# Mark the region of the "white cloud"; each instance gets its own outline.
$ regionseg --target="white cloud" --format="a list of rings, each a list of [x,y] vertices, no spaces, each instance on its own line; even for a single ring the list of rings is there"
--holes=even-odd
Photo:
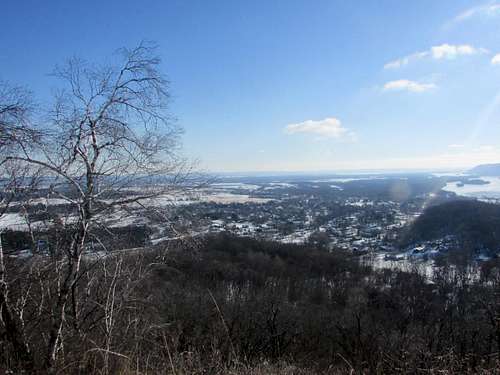
[[[492,18],[490,17],[500,16],[500,4],[496,2],[490,2],[490,3],[470,8],[464,11],[458,15],[453,19],[451,23],[459,23],[467,20],[474,17],[485,17]]]
[[[341,122],[335,118],[332,117],[317,121],[313,120],[308,120],[300,123],[292,124],[287,125],[284,130],[286,134],[291,134],[304,133],[313,134],[321,137],[330,138],[338,138],[349,137],[353,139],[355,135],[350,131],[346,128],[342,126]]]
[[[461,45],[451,45],[446,43],[432,47],[427,51],[417,52],[399,59],[390,62],[384,65],[384,69],[395,69],[407,65],[411,62],[429,57],[436,60],[449,59],[454,59],[459,56],[474,55],[489,52],[483,48],[477,48],[473,46],[465,44]]]
[[[461,55],[472,55],[487,52],[481,48],[476,48],[470,45],[458,45],[442,44],[442,45],[431,47],[431,51],[433,59],[453,59]]]
[[[458,149],[462,149],[466,146],[462,144],[451,144],[447,146],[449,147],[448,148],[457,150]]]
[[[421,83],[414,81],[403,79],[398,80],[387,82],[383,87],[383,91],[400,91],[419,92],[417,93],[428,91],[437,88],[436,84],[430,83]]]
[[[407,56],[390,62],[384,65],[385,70],[386,69],[392,69],[399,68],[406,65],[415,60],[417,60],[425,57],[429,55],[429,52],[418,52]]]
[[[491,64],[496,65],[500,65],[500,53],[498,54],[497,54],[492,58],[491,63]]]

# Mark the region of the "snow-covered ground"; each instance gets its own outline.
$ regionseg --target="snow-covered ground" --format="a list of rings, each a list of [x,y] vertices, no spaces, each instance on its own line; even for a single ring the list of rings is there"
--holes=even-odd
[[[210,185],[216,189],[229,189],[252,190],[256,190],[260,188],[260,186],[258,185],[242,183],[214,183]]]
[[[135,202],[128,205],[132,212],[125,210],[115,212],[111,214],[106,214],[105,220],[111,227],[122,227],[132,225],[142,225],[146,223],[146,219],[138,214],[133,214],[134,210],[140,210],[145,207],[164,208],[175,206],[188,205],[203,202],[212,202],[221,204],[242,203],[254,203],[258,204],[267,203],[273,199],[253,197],[247,194],[237,194],[230,191],[236,186],[250,190],[258,187],[257,185],[235,184],[220,184],[216,190],[211,188],[200,190],[195,193],[165,194],[149,199],[141,200],[141,204]],[[25,231],[29,230],[25,219],[21,213],[6,213],[0,217],[0,230],[7,229]],[[37,198],[30,202],[32,205],[39,204],[50,206],[56,206],[70,203],[66,200],[57,198]],[[62,216],[63,221],[67,223],[73,222],[77,219],[75,215]],[[46,225],[47,223],[39,221],[31,223],[33,228],[39,228]],[[113,200],[104,200],[105,203],[112,204]],[[137,196],[132,196],[127,197],[127,199],[132,199]],[[16,207],[16,203],[11,206]]]
[[[407,180],[409,178],[403,177],[381,176],[364,176],[360,177],[356,177],[346,178],[342,177],[342,178],[338,177],[322,179],[318,179],[312,180],[309,182],[316,183],[344,183],[356,181],[378,180],[397,179],[403,180]]]
[[[285,243],[302,244],[306,242],[309,238],[313,231],[307,230],[309,231],[303,230],[305,231],[301,231],[295,232],[289,235],[283,236],[279,239],[279,241]]]
[[[434,261],[432,259],[428,260],[409,258],[404,254],[398,254],[393,257],[388,258],[385,253],[375,253],[365,257],[362,259],[375,269],[390,269],[408,272],[416,271],[427,278],[432,278],[435,273]]]
[[[229,193],[223,192],[225,193],[219,193],[205,194],[200,197],[200,201],[204,201],[211,202],[226,204],[233,203],[266,203],[272,200],[265,198],[252,197],[246,194],[235,194]]]
[[[266,184],[268,185],[265,188],[264,186],[264,190],[269,190],[283,188],[297,188],[297,186],[298,185],[289,183],[283,182],[271,182]]]
[[[19,213],[4,213],[0,218],[0,230],[4,229],[27,230],[27,226],[25,218]]]

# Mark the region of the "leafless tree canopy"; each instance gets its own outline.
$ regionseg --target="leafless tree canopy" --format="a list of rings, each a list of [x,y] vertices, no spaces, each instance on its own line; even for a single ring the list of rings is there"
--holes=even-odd
[[[26,137],[30,135],[35,135],[28,123],[28,119],[34,108],[30,92],[21,87],[13,86],[6,82],[0,80],[0,152],[5,150],[6,147],[11,146],[17,142],[26,141]]]
[[[94,242],[105,248],[102,236],[113,235],[106,225],[110,215],[127,213],[130,209],[159,209],[153,202],[155,198],[174,193],[183,186],[190,172],[188,164],[178,154],[180,130],[168,115],[168,83],[159,70],[160,59],[155,55],[155,48],[146,42],[132,49],[122,49],[117,54],[119,63],[109,66],[93,65],[75,57],[56,69],[53,75],[62,83],[40,133],[30,121],[31,105],[29,93],[18,88],[0,86],[0,145],[3,157],[1,161],[5,171],[4,190],[18,191],[20,186],[25,190],[32,188],[35,182],[42,181],[41,190],[46,192],[46,207],[54,197],[65,202],[63,213],[47,213],[45,232],[51,233],[51,258],[39,257],[23,271],[31,275],[20,281],[22,290],[33,291],[32,282],[38,283],[37,292],[41,297],[40,310],[30,317],[43,320],[44,346],[36,348],[42,354],[44,369],[54,369],[64,350],[66,342],[73,336],[85,341],[88,327],[103,322],[105,329],[111,329],[114,298],[108,294],[117,288],[122,288],[128,277],[122,277],[120,254],[109,259],[83,260],[84,253]],[[0,246],[0,278],[2,282],[0,305],[2,320],[9,343],[28,368],[39,362],[40,353],[35,356],[30,347],[26,329],[28,312],[14,307],[24,298],[33,298],[23,294],[13,297],[9,287],[16,280],[14,271],[5,266],[3,252]],[[107,302],[97,301],[99,284],[90,276],[98,268],[112,281],[103,297]],[[14,172],[22,170],[31,177],[13,190],[12,184],[17,180]],[[29,197],[17,203],[25,213],[30,209]],[[33,227],[29,220],[29,214],[24,216],[34,245]],[[10,194],[9,202],[4,199],[3,210],[16,194]],[[107,349],[94,342],[98,350],[109,350],[109,341]]]
[[[70,59],[65,65],[57,67],[53,75],[65,85],[56,95],[54,107],[50,112],[49,131],[40,146],[41,155],[37,158],[27,154],[23,157],[24,161],[44,166],[56,177],[71,185],[90,199],[97,199],[142,177],[177,175],[185,166],[184,161],[177,157],[178,139],[181,132],[168,115],[168,83],[158,70],[159,58],[154,55],[154,48],[144,43],[131,50],[125,49],[119,50],[120,66],[95,66],[76,58]],[[81,191],[82,183],[86,184],[86,192]]]
[[[132,50],[124,49],[119,52],[122,57],[122,64],[117,67],[96,67],[76,58],[69,60],[66,65],[56,68],[54,75],[67,84],[68,88],[59,93],[52,113],[53,123],[53,136],[65,140],[58,145],[56,153],[60,166],[74,174],[82,170],[93,169],[95,176],[126,175],[133,173],[163,173],[171,167],[167,162],[173,157],[179,129],[172,125],[166,112],[169,96],[167,90],[168,84],[157,68],[160,60],[151,53],[155,51],[143,44]]]

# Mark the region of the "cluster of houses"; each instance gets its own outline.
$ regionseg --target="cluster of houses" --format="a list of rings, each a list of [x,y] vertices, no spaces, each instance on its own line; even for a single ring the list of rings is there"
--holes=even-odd
[[[401,211],[400,205],[394,202],[378,201],[354,198],[335,202],[323,202],[315,196],[309,199],[288,199],[280,201],[272,201],[265,204],[238,204],[226,205],[205,203],[200,212],[208,213],[198,224],[203,232],[210,233],[229,232],[239,236],[246,236],[291,243],[304,243],[313,238],[313,234],[321,233],[321,238],[326,241],[329,249],[345,249],[360,252],[366,252],[380,248],[389,248],[401,230],[409,221],[414,219],[415,213],[406,213]]]

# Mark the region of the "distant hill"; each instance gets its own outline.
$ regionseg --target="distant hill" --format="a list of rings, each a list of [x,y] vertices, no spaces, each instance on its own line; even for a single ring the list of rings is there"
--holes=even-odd
[[[498,164],[482,164],[475,167],[469,170],[468,173],[481,176],[500,176],[500,163],[496,163]]]
[[[423,212],[408,229],[402,238],[401,245],[405,246],[415,242],[435,240],[450,235],[456,236],[460,243],[476,249],[481,247],[485,247],[495,252],[500,251],[500,205],[487,203],[474,200],[461,200],[459,201],[453,201],[430,207]]]

